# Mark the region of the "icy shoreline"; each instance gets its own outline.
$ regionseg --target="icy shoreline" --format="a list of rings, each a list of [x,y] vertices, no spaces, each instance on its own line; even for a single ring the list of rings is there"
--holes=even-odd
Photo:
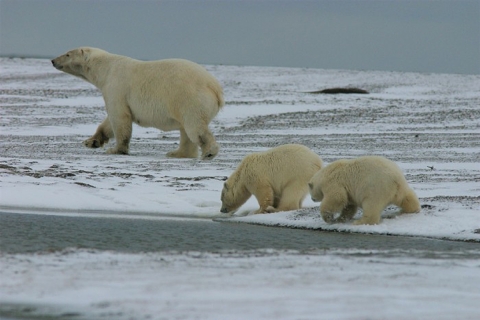
[[[220,193],[223,182],[246,154],[287,143],[302,143],[318,153],[326,163],[339,159],[369,154],[383,155],[398,163],[424,207],[418,215],[398,215],[393,207],[384,211],[382,223],[376,226],[354,226],[350,224],[325,224],[318,213],[318,205],[306,199],[302,210],[265,215],[248,215],[258,206],[252,197],[229,221],[295,228],[317,228],[332,231],[397,235],[478,242],[480,238],[480,76],[361,71],[219,66],[207,66],[225,88],[226,107],[210,125],[222,149],[214,161],[168,159],[165,154],[176,147],[179,132],[161,132],[155,129],[134,127],[130,156],[109,156],[104,150],[85,149],[80,142],[92,134],[105,115],[102,98],[97,90],[83,81],[54,70],[48,60],[0,58],[0,210],[34,208],[37,214],[108,216],[112,218],[155,219],[165,217],[215,219],[220,213]],[[480,268],[477,251],[441,256],[434,252],[395,251],[328,250],[320,252],[296,252],[266,249],[260,252],[200,253],[196,252],[133,254],[73,248],[65,251],[30,254],[0,254],[0,316],[5,316],[8,307],[51,315],[72,314],[84,315],[88,319],[236,319],[240,318],[261,319],[399,319],[412,318],[445,319],[476,319],[478,315]],[[304,92],[346,86],[359,87],[372,93],[367,95],[312,95]]]
[[[105,154],[105,149],[93,150],[82,147],[81,141],[92,134],[105,115],[102,97],[94,87],[81,80],[54,70],[48,60],[22,59],[0,59],[2,67],[0,95],[2,143],[0,147],[1,207],[28,207],[72,212],[78,210],[155,213],[215,218],[219,213],[221,184],[246,154],[286,143],[302,143],[318,153],[326,163],[339,159],[369,154],[383,155],[398,163],[424,206],[422,213],[386,219],[379,226],[325,225],[316,212],[317,205],[306,198],[303,211],[257,216],[244,216],[258,207],[253,196],[240,210],[234,220],[272,225],[312,227],[358,232],[412,235],[480,241],[480,234],[474,232],[480,228],[480,92],[480,76],[436,74],[221,66],[206,66],[224,85],[226,105],[210,126],[221,146],[220,154],[212,161],[169,159],[164,156],[178,144],[178,132],[164,132],[151,128],[134,127],[130,156],[111,156]],[[359,87],[372,93],[367,95],[314,95],[303,92],[330,87],[349,87]],[[393,217],[387,210],[383,215]]]

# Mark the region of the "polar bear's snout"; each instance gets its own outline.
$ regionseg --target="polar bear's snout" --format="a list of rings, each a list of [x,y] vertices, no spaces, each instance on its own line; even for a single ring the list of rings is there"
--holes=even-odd
[[[63,69],[63,66],[59,64],[55,61],[57,59],[52,59],[51,61],[53,66],[57,69],[59,70]]]

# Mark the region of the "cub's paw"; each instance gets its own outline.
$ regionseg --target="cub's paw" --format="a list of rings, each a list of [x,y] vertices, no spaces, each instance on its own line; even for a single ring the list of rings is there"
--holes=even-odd
[[[265,213],[273,213],[278,212],[280,211],[275,208],[276,207],[271,206],[269,206],[265,209]]]
[[[271,213],[278,212],[278,210],[272,206],[268,206],[265,208],[260,208],[253,212],[253,214],[267,214]]]
[[[353,225],[376,225],[380,223],[380,221],[375,221],[362,218],[359,219],[353,222]]]
[[[322,219],[327,223],[334,223],[335,221],[335,213],[329,212],[321,212]]]

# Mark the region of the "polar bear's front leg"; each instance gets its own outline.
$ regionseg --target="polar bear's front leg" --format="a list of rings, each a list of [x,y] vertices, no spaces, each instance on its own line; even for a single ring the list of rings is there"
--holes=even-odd
[[[356,213],[358,209],[358,207],[356,204],[350,203],[348,205],[344,207],[338,219],[336,220],[339,222],[345,222],[351,220]]]
[[[108,117],[108,115],[103,122],[99,125],[94,135],[88,139],[84,141],[83,142],[84,145],[89,148],[99,148],[103,146],[104,144],[108,143],[109,139],[114,137],[114,133],[111,127],[110,121]]]
[[[266,183],[260,183],[256,188],[255,192],[253,192],[253,193],[257,200],[259,204],[260,208],[256,211],[255,210],[255,214],[265,213],[269,213],[273,212],[272,208],[274,208],[274,192],[272,187]]]
[[[115,147],[108,149],[107,152],[109,154],[129,154],[129,145],[132,133],[132,118],[130,112],[126,112],[121,115],[111,116],[109,114],[109,117],[114,134],[116,142]]]
[[[329,193],[324,193],[324,197],[320,205],[320,212],[322,217],[325,222],[330,223],[334,223],[336,214],[341,212],[348,202],[347,193],[342,190],[338,190],[334,193],[327,192]]]

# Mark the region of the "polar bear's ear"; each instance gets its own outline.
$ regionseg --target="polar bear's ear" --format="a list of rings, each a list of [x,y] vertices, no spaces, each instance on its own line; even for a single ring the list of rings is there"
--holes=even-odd
[[[81,56],[83,57],[86,62],[88,60],[90,51],[87,49],[81,48],[80,51]]]
[[[224,189],[228,191],[228,186],[226,181],[224,184]]]
[[[313,183],[311,182],[308,183],[309,189],[311,189],[312,191],[313,187]]]

